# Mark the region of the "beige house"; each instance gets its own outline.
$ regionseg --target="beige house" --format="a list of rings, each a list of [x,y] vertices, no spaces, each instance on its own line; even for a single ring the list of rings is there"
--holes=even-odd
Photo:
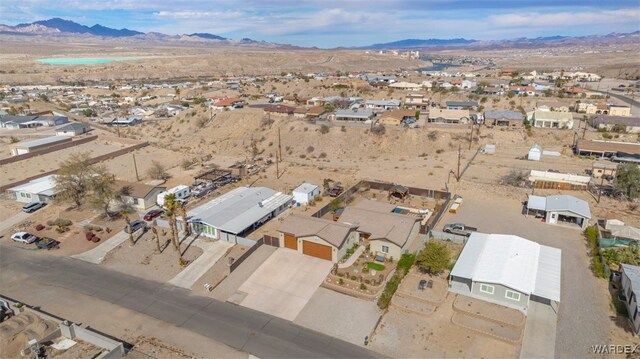
[[[557,112],[570,112],[570,106],[564,103],[559,102],[545,101],[541,101],[537,103],[537,109],[539,110],[543,110]]]
[[[536,109],[536,110],[528,113],[527,117],[529,121],[533,127],[542,128],[551,128],[568,129],[572,129],[573,125],[573,117],[572,113],[568,112],[559,112]]]
[[[345,208],[338,221],[348,225],[355,225],[364,242],[370,246],[371,253],[389,258],[399,259],[402,254],[408,252],[409,248],[418,235],[420,228],[420,219],[414,216],[391,213],[397,207],[391,204],[377,201],[366,200],[353,207],[349,207]]]
[[[618,105],[609,104],[609,115],[614,116],[619,116],[626,117],[631,116],[631,110],[630,106]]]
[[[387,111],[380,115],[379,122],[385,125],[391,125],[398,126],[402,124],[403,120],[411,118],[415,120],[416,111],[412,110],[397,109],[395,110]]]
[[[359,235],[356,230],[357,226],[342,223],[324,219],[300,215],[291,215],[284,219],[279,229],[279,242],[280,247],[292,249],[297,251],[302,254],[332,261],[333,263],[337,263],[340,259],[344,257],[348,249],[359,242]]]
[[[585,102],[579,102],[577,105],[576,111],[580,113],[590,114],[591,115],[595,115],[597,112],[598,107],[596,104]]]
[[[469,110],[449,109],[430,109],[429,113],[428,122],[433,123],[443,123],[462,124],[466,124],[470,122],[469,114],[470,115]]]
[[[615,177],[617,170],[618,164],[614,162],[599,161],[592,164],[592,177],[596,178],[600,178],[604,176],[611,176]]]
[[[125,201],[129,203],[136,210],[144,211],[153,206],[156,205],[157,195],[166,190],[166,187],[155,186],[138,183],[135,183],[123,181],[115,181],[114,186],[116,190],[125,193],[123,197]]]
[[[429,98],[422,94],[407,94],[404,104],[405,108],[415,110],[420,110],[424,111],[429,109]]]

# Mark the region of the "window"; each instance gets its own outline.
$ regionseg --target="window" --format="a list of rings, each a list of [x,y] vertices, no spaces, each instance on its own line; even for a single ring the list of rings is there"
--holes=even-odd
[[[520,301],[520,293],[514,291],[508,290],[506,290],[505,298],[510,299],[516,301]]]
[[[483,284],[481,284],[480,288],[480,292],[481,292],[489,294],[494,294],[494,286]]]
[[[382,252],[385,253],[389,253],[389,247],[387,246],[382,246]]]

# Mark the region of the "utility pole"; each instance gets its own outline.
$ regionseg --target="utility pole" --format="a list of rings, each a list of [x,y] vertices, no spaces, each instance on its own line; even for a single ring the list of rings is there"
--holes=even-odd
[[[601,181],[599,190],[598,195],[597,202],[599,205],[600,201],[602,192],[602,190],[604,179],[604,170],[603,173],[601,176]]]
[[[281,142],[280,127],[278,127],[278,151],[279,157],[277,157],[281,160],[282,159]]]
[[[456,179],[458,183],[460,179],[460,170],[461,152],[461,145],[459,144],[458,156],[457,167],[457,172]]]
[[[137,165],[136,161],[135,154],[132,154],[133,158],[134,167],[137,180],[138,181],[140,181],[140,178],[138,172]]]
[[[586,139],[585,138],[586,133],[587,125],[585,120],[585,124],[584,126],[582,135],[582,139]]]
[[[474,124],[472,122],[471,127],[471,132],[469,140],[469,148],[467,149],[471,150],[471,148],[473,137],[474,128]]]
[[[118,137],[122,137],[120,135],[120,127],[119,123],[116,123],[117,131],[117,132]]]
[[[277,151],[275,154],[276,158],[276,179],[279,179],[279,159]]]

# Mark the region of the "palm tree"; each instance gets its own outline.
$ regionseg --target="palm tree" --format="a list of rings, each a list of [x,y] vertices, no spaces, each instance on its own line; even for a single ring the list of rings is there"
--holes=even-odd
[[[129,235],[129,240],[132,246],[135,245],[135,244],[132,231],[130,219],[129,217],[130,211],[126,209],[122,209],[120,212],[121,215],[126,222],[126,228]]]
[[[156,226],[155,225],[151,227],[153,234],[156,240],[157,249],[158,253],[161,253],[161,250],[159,237]]]
[[[186,208],[184,205],[180,205],[179,210],[184,223],[184,232],[185,236],[190,236],[191,234],[191,230],[187,220],[187,213]]]
[[[182,263],[182,254],[180,248],[180,242],[178,237],[177,220],[177,215],[180,206],[176,199],[175,194],[168,194],[164,200],[164,207],[167,209],[166,214],[169,220],[169,223],[171,230],[174,247],[178,252],[180,259],[180,263]]]

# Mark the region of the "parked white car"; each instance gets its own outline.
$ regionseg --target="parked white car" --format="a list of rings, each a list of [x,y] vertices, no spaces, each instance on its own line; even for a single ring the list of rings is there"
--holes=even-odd
[[[17,232],[12,235],[11,238],[13,241],[20,242],[28,244],[30,244],[34,242],[38,239],[38,237],[34,235],[27,232]]]

